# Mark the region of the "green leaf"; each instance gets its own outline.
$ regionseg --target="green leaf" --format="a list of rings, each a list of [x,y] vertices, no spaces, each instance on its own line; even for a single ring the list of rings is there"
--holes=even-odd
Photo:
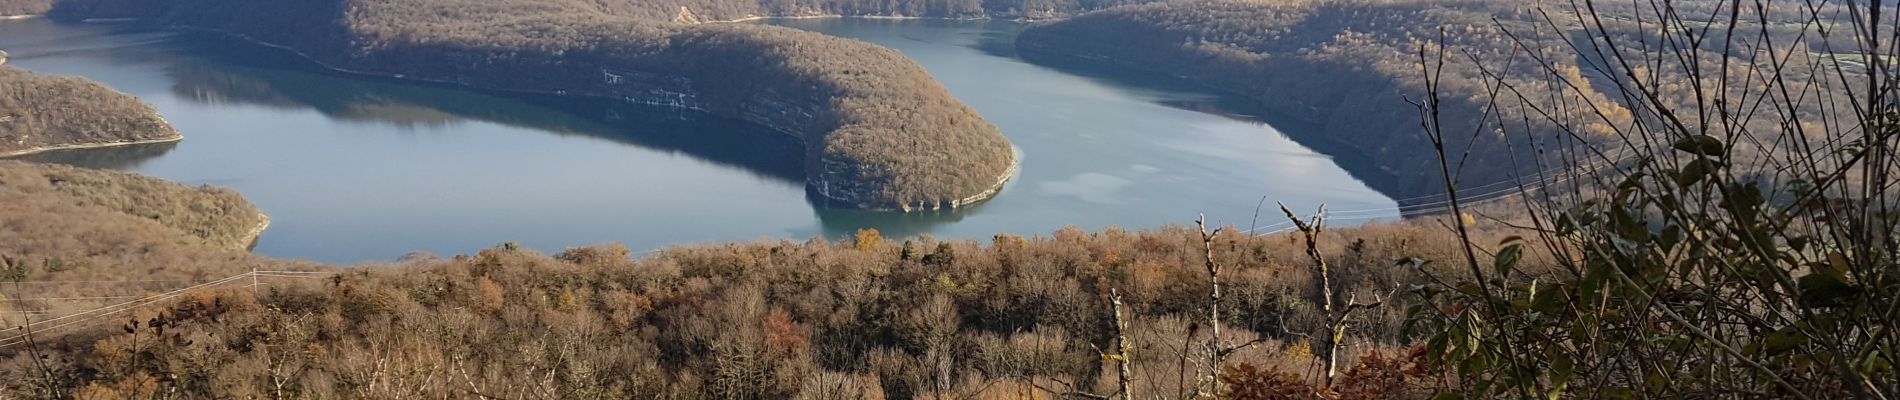
[[[1893,365],[1888,361],[1879,353],[1869,354],[1867,359],[1862,364],[1862,372],[1869,375],[1882,375],[1892,373]]]
[[[1558,216],[1555,226],[1556,232],[1560,235],[1570,235],[1576,233],[1578,230],[1578,224],[1576,220],[1572,218],[1569,213],[1564,213]]]
[[[1494,261],[1494,270],[1501,276],[1506,276],[1510,274],[1517,263],[1521,260],[1523,253],[1523,246],[1521,243],[1508,245],[1499,251]]]
[[[1668,225],[1663,228],[1660,236],[1656,238],[1657,243],[1661,245],[1663,251],[1668,251],[1673,250],[1676,245],[1681,243],[1682,239],[1684,238],[1682,230],[1678,225]]]
[[[1807,342],[1807,337],[1791,327],[1787,327],[1772,333],[1764,339],[1763,350],[1770,355],[1779,354],[1791,350],[1800,346]]]
[[[1851,266],[1844,253],[1837,251],[1827,253],[1827,263],[1824,268],[1816,271],[1825,271],[1827,274],[1835,276],[1845,276]]]
[[[1572,376],[1575,370],[1575,364],[1572,358],[1563,353],[1552,354],[1551,369],[1554,374],[1554,378],[1565,380]]]
[[[1482,297],[1486,295],[1485,291],[1476,282],[1468,281],[1464,281],[1457,284],[1456,289],[1460,292],[1469,296],[1476,297]]]
[[[1693,154],[1708,156],[1713,156],[1722,154],[1725,147],[1720,139],[1706,135],[1695,135],[1682,139],[1674,144],[1675,149]]]
[[[1635,398],[1635,392],[1629,388],[1616,387],[1618,388],[1611,388],[1604,391],[1604,396],[1609,399],[1626,400]]]
[[[1554,287],[1542,289],[1533,294],[1531,304],[1531,309],[1540,312],[1548,314],[1559,312],[1559,307],[1565,303],[1562,298],[1562,294],[1565,289],[1560,283]]]
[[[1676,177],[1676,182],[1679,186],[1686,187],[1691,187],[1697,183],[1702,182],[1713,176],[1717,169],[1718,164],[1710,159],[1704,158],[1699,158],[1690,162],[1677,172]]]
[[[1822,271],[1818,271],[1801,277],[1798,281],[1798,285],[1801,291],[1800,297],[1803,303],[1813,307],[1838,307],[1846,305],[1846,301],[1859,294],[1860,289],[1846,282],[1842,276]]]
[[[1546,396],[1546,400],[1558,400],[1562,398],[1562,396],[1567,388],[1568,382],[1561,382],[1555,383]]]

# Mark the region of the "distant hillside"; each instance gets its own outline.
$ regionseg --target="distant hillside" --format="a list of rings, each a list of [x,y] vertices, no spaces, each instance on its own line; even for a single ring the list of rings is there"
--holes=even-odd
[[[220,31],[292,49],[335,69],[489,89],[590,96],[629,102],[690,109],[764,125],[804,144],[807,182],[812,192],[846,206],[911,210],[955,207],[988,198],[1010,176],[1015,159],[1007,140],[976,113],[950,96],[924,69],[893,50],[862,42],[785,28],[735,24],[678,24],[610,11],[588,1],[365,0],[311,0],[276,2],[229,0],[173,0],[119,6],[114,2],[66,2],[56,14],[64,17],[125,16],[126,10],[142,10],[146,19],[162,24]]]
[[[93,147],[140,143],[175,141],[183,138],[149,106],[132,97],[85,79],[38,74],[0,65],[0,156],[25,154],[55,149]],[[4,60],[4,53],[0,53],[0,60]]]
[[[1438,85],[1449,154],[1469,157],[1459,179],[1467,187],[1499,183],[1550,168],[1552,156],[1584,145],[1619,148],[1634,116],[1616,89],[1629,81],[1598,54],[1604,31],[1621,43],[1663,43],[1653,23],[1634,16],[1654,10],[1623,2],[1591,2],[1602,18],[1587,30],[1567,12],[1574,3],[1564,1],[1464,0],[1179,0],[1112,8],[1030,28],[1018,36],[1018,48],[1027,59],[1042,63],[1089,63],[1181,77],[1214,89],[1256,100],[1261,112],[1277,120],[1295,122],[1285,130],[1294,139],[1333,155],[1363,160],[1342,165],[1376,189],[1399,198],[1441,193],[1436,157],[1422,129],[1417,106],[1428,92],[1419,52],[1425,49],[1430,62],[1444,61]],[[1736,33],[1726,54],[1717,43],[1705,43],[1698,66],[1703,88],[1721,88],[1732,93],[1761,90],[1745,78],[1721,80],[1723,66],[1773,63],[1790,76],[1806,76],[1807,69],[1828,65],[1824,48],[1853,48],[1851,35],[1824,37],[1800,30],[1806,14],[1798,4],[1769,4],[1758,21],[1744,21],[1747,29],[1766,25],[1767,30]],[[1737,110],[1758,107],[1759,96],[1697,96],[1691,72],[1681,68],[1647,68],[1637,71],[1663,89],[1650,95],[1675,107],[1690,109],[1722,98]],[[1742,51],[1765,34],[1774,43],[1793,43],[1812,52],[1781,53],[1779,60],[1759,59],[1758,52]],[[1851,103],[1840,98],[1791,102],[1789,112],[1812,116],[1828,114],[1830,101]],[[1726,2],[1695,0],[1670,3],[1695,16],[1716,13]],[[1672,59],[1664,46],[1623,48],[1624,58]],[[1766,142],[1783,129],[1764,118],[1752,119],[1749,128]],[[1736,149],[1740,160],[1760,161],[1776,150],[1746,147]],[[1821,15],[1850,15],[1843,5],[1826,5]],[[1688,122],[1723,116],[1710,112],[1678,116]],[[1837,96],[1851,92],[1851,88],[1811,94]],[[1556,96],[1543,89],[1567,87]]]
[[[0,0],[0,17],[14,16],[35,15],[43,14],[51,9],[56,0]]]
[[[1440,28],[1447,29],[1448,46],[1488,58],[1510,54],[1514,47],[1498,26],[1523,27],[1527,16],[1516,2],[1480,1],[1302,1],[1268,2],[1208,0],[1166,2],[1114,8],[1032,28],[1019,35],[1018,46],[1025,56],[1039,62],[1091,62],[1183,77],[1229,93],[1255,99],[1267,113],[1309,126],[1287,130],[1295,139],[1333,154],[1347,154],[1374,161],[1346,166],[1378,190],[1397,196],[1432,194],[1440,191],[1436,158],[1420,128],[1419,115],[1409,101],[1423,101],[1426,90],[1419,71],[1417,48],[1435,41]],[[1444,104],[1448,132],[1457,132],[1459,148],[1450,149],[1455,156],[1485,113],[1483,73],[1462,54],[1453,54],[1445,71]],[[1476,184],[1500,182],[1535,164],[1526,139],[1518,136],[1514,150],[1495,135],[1482,135],[1470,147],[1476,160],[1464,173],[1465,183]],[[1523,84],[1548,75],[1519,62],[1523,70],[1506,71]],[[1556,53],[1566,44],[1559,40],[1526,43]],[[1592,83],[1579,76],[1565,76],[1586,88]]]
[[[0,160],[0,283],[0,339],[19,335],[18,327],[28,322],[45,322],[49,317],[126,303],[129,299],[155,294],[260,268],[277,269],[308,268],[298,263],[252,257],[247,250],[269,222],[267,218],[235,192],[220,188],[188,186],[135,174],[47,164]],[[0,388],[11,388],[20,379],[0,377]]]

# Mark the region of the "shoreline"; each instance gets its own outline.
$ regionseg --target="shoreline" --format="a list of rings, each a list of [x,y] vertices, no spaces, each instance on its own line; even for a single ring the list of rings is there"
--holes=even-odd
[[[862,15],[822,14],[817,15],[769,16],[752,16],[728,20],[701,21],[695,24],[741,23],[746,22],[777,20],[802,20],[825,19],[859,19],[882,20],[928,20],[951,21],[984,21],[996,19],[995,17],[986,16],[976,17],[928,17],[906,16]]]
[[[705,24],[738,23],[775,20],[846,19],[885,20],[919,20],[942,21],[986,21],[999,20],[1019,22],[1033,22],[1059,20],[1075,16],[1067,15],[1040,18],[1034,17],[1000,17],[987,15],[967,17],[935,17],[913,16],[871,15],[821,14],[817,15],[761,16],[752,16],[728,20],[703,21],[689,24]]]
[[[260,220],[258,224],[246,233],[245,240],[238,248],[248,252],[255,248],[264,233],[272,223],[271,217],[261,212],[257,213]]]
[[[1012,158],[1010,164],[999,178],[997,182],[988,189],[971,196],[952,202],[951,206],[952,210],[990,200],[999,195],[1009,181],[1014,180],[1019,173],[1023,152],[1018,148],[1012,145]]]
[[[46,146],[31,148],[9,152],[0,152],[0,158],[8,158],[42,153],[54,151],[69,150],[91,149],[152,144],[178,142],[184,140],[183,135],[169,138],[131,141],[75,144],[52,146]]]
[[[17,20],[21,20],[37,18],[43,17],[43,14],[26,14],[22,15],[0,15],[0,21]]]
[[[492,88],[451,81],[411,77],[401,74],[360,71],[333,66],[292,47],[269,42],[246,35],[222,30],[182,26],[174,26],[169,28],[217,34],[234,38],[254,44],[286,51],[321,68],[340,73],[385,79],[446,85],[480,91],[584,98],[607,101],[654,106],[705,113],[706,110],[690,107],[632,102],[617,98],[585,94],[570,94],[562,91]],[[1020,164],[1021,153],[1012,146],[1012,160],[1010,165],[991,188],[952,203],[951,209],[987,200],[1000,192],[1004,184],[1015,177]],[[944,207],[928,208],[901,205],[897,207],[857,207],[861,209],[876,211],[894,211],[908,213],[914,210],[940,209]],[[813,191],[827,199],[849,204],[856,204],[851,200],[834,197],[821,191]],[[826,16],[794,17],[812,19],[830,17]],[[768,126],[770,130],[783,132],[778,129]],[[802,137],[791,135],[802,142]],[[842,15],[838,18],[856,18]],[[808,179],[805,186],[811,187]]]

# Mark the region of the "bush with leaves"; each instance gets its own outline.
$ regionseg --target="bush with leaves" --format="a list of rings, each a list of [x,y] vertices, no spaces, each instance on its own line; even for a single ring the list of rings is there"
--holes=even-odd
[[[1819,37],[1854,34],[1857,47],[1838,50],[1829,40],[1816,44],[1773,32],[1761,2],[1740,1],[1714,7],[1706,15],[1649,14],[1654,42],[1613,35],[1591,0],[1545,14],[1553,23],[1581,25],[1595,37],[1575,49],[1600,75],[1618,77],[1621,98],[1636,117],[1616,126],[1622,141],[1609,148],[1566,149],[1567,178],[1585,187],[1568,195],[1545,194],[1525,207],[1534,237],[1502,240],[1493,251],[1465,238],[1464,276],[1443,276],[1418,291],[1425,299],[1412,310],[1411,326],[1424,335],[1426,358],[1457,381],[1457,391],[1472,397],[1709,398],[1891,398],[1900,394],[1900,374],[1893,369],[1900,350],[1900,267],[1896,267],[1896,139],[1900,139],[1900,79],[1885,70],[1899,47],[1888,39],[1900,30],[1878,16],[1894,12],[1878,2],[1848,6],[1850,19],[1813,14],[1801,31]],[[1723,84],[1682,88],[1703,102],[1669,102],[1658,92],[1676,79],[1700,82],[1755,81],[1744,88]],[[1861,54],[1872,66],[1805,59],[1813,45],[1823,52]],[[1728,66],[1709,74],[1696,63],[1725,62],[1734,54],[1767,55],[1766,62]],[[1447,139],[1433,118],[1435,98],[1420,103],[1429,135],[1437,143]],[[1418,53],[1426,76],[1434,76],[1444,54]],[[1528,88],[1492,100],[1513,103],[1516,96],[1546,96]],[[1671,10],[1684,1],[1648,0],[1654,10]],[[1552,270],[1526,269],[1532,258],[1549,259]],[[1441,161],[1449,171],[1458,164],[1440,148]],[[1797,108],[1819,106],[1820,112],[1796,112]],[[1569,90],[1557,83],[1544,90]]]

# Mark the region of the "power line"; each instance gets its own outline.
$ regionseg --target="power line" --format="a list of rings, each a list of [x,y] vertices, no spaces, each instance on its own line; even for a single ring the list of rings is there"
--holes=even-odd
[[[106,317],[160,301],[178,297],[198,289],[213,287],[234,281],[252,275],[252,273],[244,273],[205,283],[146,297],[140,299],[98,308],[42,321],[34,322],[7,330],[19,330],[26,331],[20,334],[0,339],[0,349],[6,348],[27,342],[36,327],[77,317],[81,318],[38,329],[39,332],[47,332],[78,324],[98,321]]]

